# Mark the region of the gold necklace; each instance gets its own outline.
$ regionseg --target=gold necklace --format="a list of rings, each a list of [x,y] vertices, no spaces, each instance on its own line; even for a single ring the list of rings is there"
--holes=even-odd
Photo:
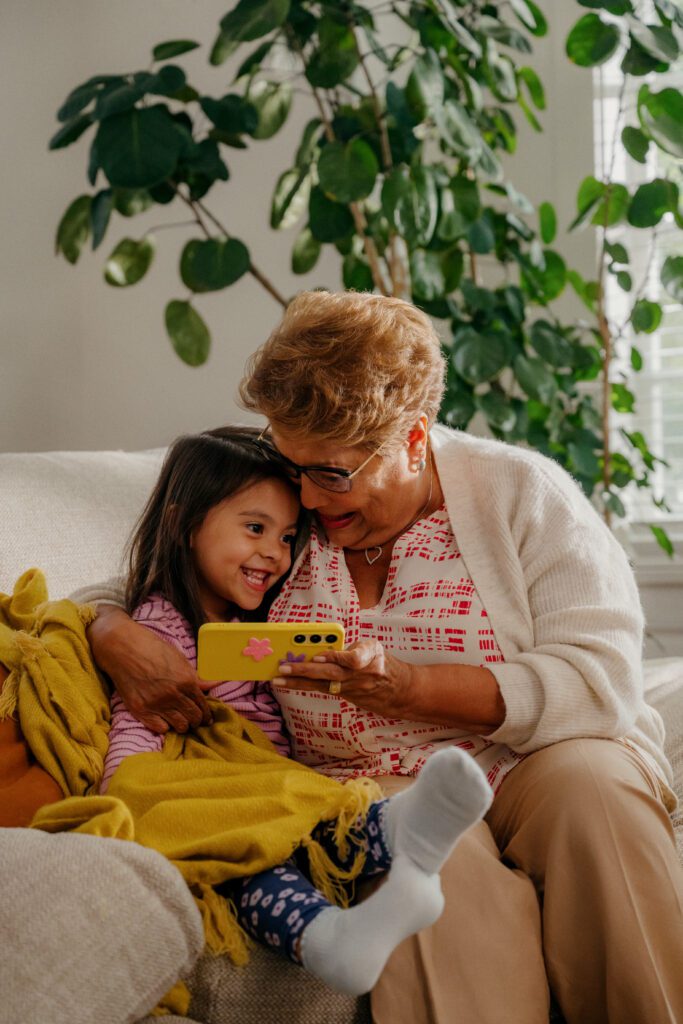
[[[430,478],[428,495],[425,503],[416,516],[400,533],[405,533],[425,514],[431,502],[433,490],[433,464],[430,452]],[[380,545],[374,545],[363,550],[367,564],[371,566],[381,558],[384,548]],[[377,552],[370,556],[369,552]]]

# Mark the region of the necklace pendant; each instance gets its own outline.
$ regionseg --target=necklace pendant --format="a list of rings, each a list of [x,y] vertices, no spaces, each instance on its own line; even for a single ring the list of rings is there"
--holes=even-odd
[[[383,551],[381,546],[377,545],[367,549],[366,548],[364,552],[367,563],[371,566],[382,556]],[[377,552],[372,557],[369,553],[370,551]]]

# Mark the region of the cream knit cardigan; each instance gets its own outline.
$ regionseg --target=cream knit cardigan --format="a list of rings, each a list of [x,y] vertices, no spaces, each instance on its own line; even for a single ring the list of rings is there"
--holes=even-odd
[[[642,667],[643,617],[637,587],[624,551],[575,482],[556,462],[534,451],[438,426],[432,429],[431,440],[449,517],[462,556],[491,622],[504,662],[488,665],[500,687],[506,709],[504,722],[486,739],[506,744],[518,752],[530,752],[571,737],[619,738],[645,751],[658,769],[663,798],[669,811],[676,807],[671,770],[663,751],[664,729],[660,715],[645,703]],[[77,591],[71,598],[82,603],[101,601],[123,605],[123,580],[116,579]]]
[[[505,662],[488,665],[498,683],[507,709],[502,726],[486,737],[521,752],[532,752],[550,744],[574,737],[619,738],[644,750],[656,763],[662,782],[672,783],[671,769],[663,753],[664,727],[659,714],[645,703],[642,667],[643,617],[637,587],[624,551],[572,478],[556,462],[538,453],[494,440],[480,438],[438,425],[431,432],[432,445],[449,517],[465,563],[489,617]],[[661,790],[670,810],[677,801],[667,784]]]

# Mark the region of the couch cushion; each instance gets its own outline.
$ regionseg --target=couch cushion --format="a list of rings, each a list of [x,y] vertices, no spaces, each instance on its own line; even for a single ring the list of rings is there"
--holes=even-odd
[[[51,598],[62,598],[83,585],[106,579],[120,571],[125,544],[157,477],[164,449],[128,453],[117,451],[93,452],[0,453],[0,592],[10,592],[17,578],[28,568],[39,567],[45,572]]]
[[[204,943],[201,916],[180,873],[161,855],[130,842],[77,834],[54,835],[30,829],[0,829],[0,951],[1,1020],[18,1024],[46,1021],[56,1024],[127,1024],[148,1013],[195,961]]]

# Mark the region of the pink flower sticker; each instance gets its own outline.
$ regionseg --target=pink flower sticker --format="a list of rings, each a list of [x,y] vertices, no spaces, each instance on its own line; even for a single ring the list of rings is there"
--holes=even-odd
[[[274,654],[269,638],[260,639],[252,637],[245,648],[241,652],[244,656],[251,657],[254,661],[259,662],[269,655]]]

